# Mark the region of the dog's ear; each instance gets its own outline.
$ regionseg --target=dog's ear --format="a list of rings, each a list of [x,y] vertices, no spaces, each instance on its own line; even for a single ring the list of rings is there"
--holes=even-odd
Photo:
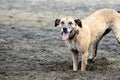
[[[55,22],[55,27],[59,25],[60,23],[60,19],[56,19]]]
[[[77,25],[82,28],[82,23],[80,19],[76,19],[74,20]]]

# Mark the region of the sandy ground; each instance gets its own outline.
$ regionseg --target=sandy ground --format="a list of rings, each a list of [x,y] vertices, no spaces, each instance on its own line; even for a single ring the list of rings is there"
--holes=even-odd
[[[120,80],[120,46],[117,42],[113,33],[111,32],[102,39],[98,47],[98,53],[97,58],[95,62],[91,63],[87,66],[87,71],[85,72],[81,72],[80,69],[76,72],[72,72],[72,64],[71,53],[64,43],[65,42],[61,40],[60,34],[60,30],[59,29],[54,27],[54,20],[63,16],[67,16],[69,15],[74,17],[75,18],[84,18],[89,15],[93,12],[98,9],[105,8],[111,8],[116,10],[120,10],[120,0],[103,0],[105,1],[97,0],[86,0],[88,1],[82,0],[48,0],[0,0],[0,80]],[[81,59],[81,54],[79,54],[79,62]]]

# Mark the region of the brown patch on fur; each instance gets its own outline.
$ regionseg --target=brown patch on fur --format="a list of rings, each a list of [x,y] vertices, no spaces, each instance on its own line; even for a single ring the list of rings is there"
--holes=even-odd
[[[55,27],[60,24],[60,19],[56,19],[55,22]]]
[[[78,50],[76,49],[71,48],[73,49],[70,50],[74,53],[78,53]]]
[[[73,39],[75,36],[75,35],[79,34],[79,31],[78,30],[74,30],[74,29],[70,32],[69,39]]]
[[[116,11],[119,13],[120,13],[120,11]]]
[[[80,19],[75,19],[77,20],[74,20],[76,24],[80,27],[82,27],[82,23]]]

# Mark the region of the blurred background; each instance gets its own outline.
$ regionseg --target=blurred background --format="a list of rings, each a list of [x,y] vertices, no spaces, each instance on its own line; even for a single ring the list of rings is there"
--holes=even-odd
[[[14,25],[20,25],[33,26],[37,27],[48,26],[53,26],[53,22],[56,18],[64,16],[72,16],[76,18],[83,18],[89,15],[93,12],[97,10],[97,9],[108,8],[114,9],[116,10],[120,10],[120,0],[0,0],[0,24]]]

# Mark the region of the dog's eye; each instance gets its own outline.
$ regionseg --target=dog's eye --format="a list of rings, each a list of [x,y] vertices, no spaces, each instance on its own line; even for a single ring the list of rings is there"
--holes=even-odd
[[[63,20],[61,23],[62,24],[64,24]]]
[[[67,24],[71,24],[70,25],[74,23],[70,22]]]

